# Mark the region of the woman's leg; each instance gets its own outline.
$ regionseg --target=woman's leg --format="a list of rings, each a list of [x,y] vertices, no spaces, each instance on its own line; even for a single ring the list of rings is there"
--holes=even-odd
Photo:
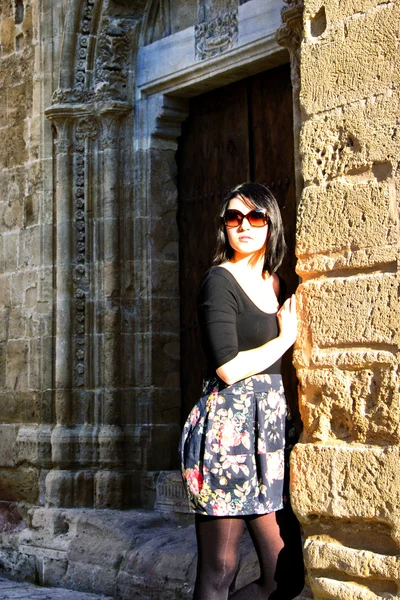
[[[246,586],[232,595],[229,600],[267,600],[289,600],[296,597],[302,590],[304,583],[304,571],[301,541],[299,525],[289,505],[288,506],[282,510],[264,515],[247,517],[246,522],[257,553],[260,565],[260,578]]]
[[[242,518],[196,516],[196,531],[198,551],[198,557],[197,574],[194,592],[193,600],[226,600],[228,596],[228,591],[236,570],[238,559],[238,550],[245,523]]]

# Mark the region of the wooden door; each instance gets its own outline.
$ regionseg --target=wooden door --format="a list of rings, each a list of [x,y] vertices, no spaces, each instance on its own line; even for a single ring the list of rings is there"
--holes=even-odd
[[[215,243],[217,223],[216,218],[221,200],[232,187],[250,180],[268,185],[277,198],[282,213],[289,250],[280,273],[288,284],[289,293],[296,289],[297,279],[294,270],[294,240],[296,211],[293,146],[292,98],[289,65],[285,65],[191,99],[189,116],[183,127],[177,154],[179,202],[178,221],[180,240],[181,345],[182,418],[184,419],[200,394],[205,365],[196,318],[196,297],[199,281],[211,264]],[[293,371],[290,366],[285,369],[291,381]],[[287,387],[294,385],[289,382]]]

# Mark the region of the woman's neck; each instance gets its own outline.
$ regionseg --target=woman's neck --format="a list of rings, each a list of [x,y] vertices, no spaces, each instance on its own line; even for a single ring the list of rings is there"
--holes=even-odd
[[[228,261],[230,264],[234,265],[235,270],[241,271],[245,271],[251,270],[253,274],[258,275],[264,278],[268,274],[263,270],[264,264],[264,251],[256,254],[254,253],[246,255],[235,252],[233,257]]]

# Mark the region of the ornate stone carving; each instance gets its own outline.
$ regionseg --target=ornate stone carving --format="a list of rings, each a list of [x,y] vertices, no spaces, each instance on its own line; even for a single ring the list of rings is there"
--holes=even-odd
[[[74,180],[74,206],[75,234],[75,253],[74,287],[74,327],[75,331],[74,342],[74,369],[75,385],[82,388],[85,384],[86,363],[85,350],[86,300],[89,283],[86,271],[86,230],[85,165],[85,140],[95,141],[99,133],[99,126],[95,118],[89,117],[83,117],[76,123],[75,132],[76,146]]]
[[[113,100],[124,100],[127,95],[126,84],[127,64],[130,48],[130,39],[128,34],[125,30],[121,21],[110,20],[105,22],[97,44],[97,55],[95,65],[95,87],[97,100],[112,97]]]
[[[292,66],[292,77],[294,73],[299,76],[300,58],[300,47],[303,30],[303,18],[304,4],[303,0],[284,0],[286,6],[281,10],[281,15],[284,25],[277,30],[276,37],[277,43],[288,49],[290,54]]]
[[[95,0],[85,0],[80,23],[80,31],[78,35],[78,41],[76,49],[75,62],[75,76],[74,89],[79,93],[89,86],[85,85],[86,82],[86,75],[88,71],[88,61],[90,41],[90,37]]]
[[[196,26],[195,31],[195,38],[196,58],[199,60],[204,60],[226,51],[235,46],[238,40],[238,11],[236,10],[222,15],[210,22],[205,22]]]

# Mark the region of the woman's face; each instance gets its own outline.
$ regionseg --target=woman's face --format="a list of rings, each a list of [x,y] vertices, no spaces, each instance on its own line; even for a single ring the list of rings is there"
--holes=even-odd
[[[268,231],[268,223],[261,227],[252,227],[245,217],[241,224],[235,227],[225,227],[228,241],[236,256],[244,256],[256,253],[264,254]],[[256,208],[252,203],[245,204],[240,197],[235,197],[229,201],[228,209],[232,209],[240,211],[244,216]]]

